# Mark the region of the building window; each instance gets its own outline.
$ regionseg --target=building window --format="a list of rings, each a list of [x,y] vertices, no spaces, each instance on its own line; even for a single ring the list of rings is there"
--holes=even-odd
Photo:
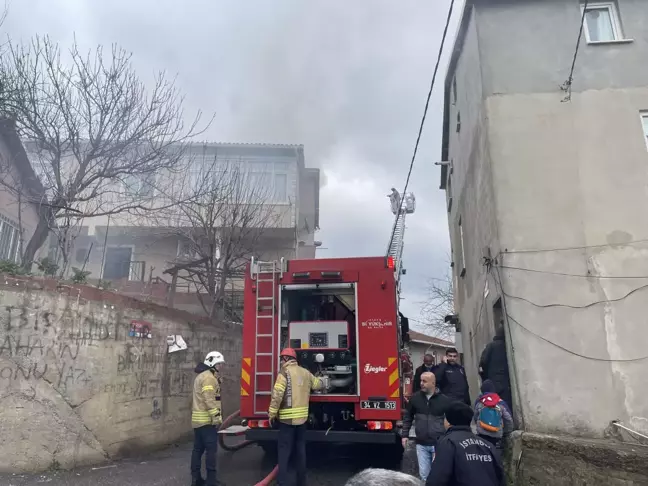
[[[125,177],[123,182],[124,184],[125,192],[132,197],[150,197],[154,195],[154,191],[156,178],[154,173],[150,173],[146,174],[130,174]]]
[[[287,174],[283,173],[276,173],[274,176],[274,201],[277,203],[283,203],[287,202],[287,183],[288,179]]]
[[[617,7],[615,2],[591,2],[580,7],[584,10],[584,18],[586,39],[588,43],[609,42],[623,40],[623,35]]]
[[[0,216],[0,260],[4,260],[14,262],[18,262],[18,249],[20,237],[18,226],[11,223],[6,219]]]
[[[455,105],[456,105],[457,101],[457,87],[456,76],[453,80],[452,87],[452,95],[453,99],[452,104]]]
[[[456,132],[459,133],[461,128],[461,121],[460,112],[457,112],[456,125]]]
[[[452,186],[452,178],[451,173],[449,170],[446,187],[447,195],[447,209],[448,213],[450,213],[452,208],[453,199]]]
[[[466,273],[466,261],[465,254],[464,235],[462,221],[459,217],[459,225],[460,247],[460,252],[461,260],[459,268],[459,276],[464,277]]]
[[[641,119],[643,130],[644,136],[644,140],[646,144],[648,150],[648,111],[641,113]]]

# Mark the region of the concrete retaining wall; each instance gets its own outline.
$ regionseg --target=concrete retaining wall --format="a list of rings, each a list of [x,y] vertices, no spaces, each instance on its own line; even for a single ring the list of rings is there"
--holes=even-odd
[[[539,486],[543,485],[562,486],[631,486],[648,484],[648,447],[618,442],[614,440],[583,439],[553,436],[541,434],[515,432],[509,441],[506,455],[508,486]]]
[[[0,472],[36,471],[58,467],[67,468],[95,463],[165,445],[182,439],[191,433],[190,415],[193,369],[209,350],[219,350],[226,356],[227,364],[223,371],[223,395],[225,414],[239,408],[241,329],[237,324],[213,324],[193,315],[88,287],[61,286],[54,281],[0,277],[0,457]],[[151,323],[151,339],[129,336],[133,320]],[[189,349],[169,354],[166,342],[167,335],[182,335]]]

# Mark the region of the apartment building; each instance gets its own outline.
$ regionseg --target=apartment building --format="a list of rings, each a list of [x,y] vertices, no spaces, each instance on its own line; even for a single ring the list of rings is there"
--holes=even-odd
[[[213,223],[214,231],[222,231],[217,215],[210,224],[205,211],[219,212],[219,201],[203,199],[213,197],[210,187],[219,186],[220,194],[228,191],[228,204],[256,208],[229,225],[245,224],[255,230],[255,242],[249,242],[249,255],[264,259],[295,258],[315,258],[315,233],[319,226],[319,169],[306,168],[303,145],[203,143],[191,146],[185,153],[185,163],[177,173],[152,174],[142,177],[125,177],[119,182],[124,190],[165,209],[153,212],[127,213],[85,219],[75,240],[72,266],[91,272],[90,278],[120,282],[137,294],[142,286],[131,283],[153,281],[170,283],[169,269],[187,264],[198,258],[195,247],[197,234],[208,231]],[[192,200],[198,187],[208,189],[206,194]]]
[[[43,197],[44,191],[43,187],[35,174],[12,121],[4,118],[0,123],[0,261],[10,262],[18,264],[22,263],[22,255],[25,247],[35,230],[39,219],[39,204]]]
[[[648,435],[648,403],[645,399],[648,335],[645,331],[646,302],[648,298],[648,126],[648,3],[642,0],[583,2],[575,0],[466,0],[445,83],[441,189],[445,190],[452,248],[456,306],[460,320],[457,343],[461,346],[473,391],[478,390],[478,357],[499,326],[505,327],[516,419],[526,431],[599,438],[618,432],[615,420],[638,432]]]

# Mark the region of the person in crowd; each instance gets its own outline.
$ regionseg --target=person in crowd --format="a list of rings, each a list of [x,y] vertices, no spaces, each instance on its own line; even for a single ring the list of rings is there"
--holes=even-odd
[[[434,368],[434,373],[436,377],[436,382],[442,394],[443,394],[454,400],[462,402],[470,406],[471,404],[469,391],[469,387],[464,367],[458,363],[459,356],[456,348],[448,348],[446,351],[446,362],[440,364]]]
[[[271,393],[271,400],[268,413],[270,423],[274,425],[277,417],[279,430],[278,437],[278,485],[283,486],[290,484],[290,467],[292,462],[296,471],[296,486],[306,486],[306,423],[309,412],[309,404],[311,391],[323,387],[323,382],[308,370],[298,365],[296,351],[291,348],[286,348],[280,353],[281,367]]]
[[[344,486],[423,486],[423,482],[413,476],[400,472],[385,469],[373,468],[369,468],[358,473],[348,480]]]
[[[504,473],[500,460],[493,447],[490,443],[473,434],[470,427],[473,417],[473,411],[471,407],[460,402],[455,402],[446,410],[444,423],[447,430],[445,434],[438,442],[436,450],[436,456],[425,486],[499,486],[503,485]]]
[[[490,380],[494,383],[496,393],[506,402],[509,407],[512,406],[512,401],[510,381],[505,338],[504,323],[501,322],[496,334],[491,342],[485,347],[480,358],[479,367],[479,374],[483,380]]]
[[[413,390],[414,393],[420,390],[420,383],[421,375],[425,372],[429,372],[433,371],[434,363],[434,357],[431,353],[426,353],[423,359],[423,364],[416,369],[414,377]]]
[[[191,461],[192,486],[213,486],[222,485],[217,479],[216,463],[218,440],[217,432],[222,422],[219,368],[225,361],[221,352],[213,351],[208,353],[203,363],[198,364],[194,371],[198,374],[194,380],[192,406],[192,426],[194,433],[194,442]],[[204,453],[207,473],[207,483],[202,479],[201,467],[203,453]]]
[[[421,376],[420,390],[412,396],[407,405],[403,419],[402,438],[403,447],[406,447],[413,419],[414,420],[416,448],[420,476],[423,481],[427,479],[435,454],[435,446],[438,439],[445,432],[444,425],[444,415],[452,400],[436,391],[435,375],[431,372],[424,372]]]
[[[474,409],[473,421],[475,425],[478,436],[491,443],[501,457],[502,439],[507,437],[512,431],[514,427],[511,411],[506,403],[495,391],[495,384],[490,380],[486,380],[482,383],[481,390],[482,393],[476,401]]]

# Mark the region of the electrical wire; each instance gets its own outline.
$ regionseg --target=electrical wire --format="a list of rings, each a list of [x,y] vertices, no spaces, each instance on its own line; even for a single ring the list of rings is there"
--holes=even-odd
[[[539,304],[528,299],[527,298],[502,292],[507,297],[526,302],[538,308],[550,308],[555,307],[577,309],[584,309],[592,307],[599,304],[619,302],[624,300],[631,295],[641,290],[648,288],[648,284],[636,288],[618,298],[613,299],[596,301],[583,305],[574,305],[557,303],[547,304]]]
[[[451,0],[443,33],[433,74],[428,93],[415,144],[405,184],[401,197],[404,198],[407,190],[412,172],[426,119],[431,97],[437,76],[444,47],[452,15],[455,0]],[[393,242],[400,213],[401,208],[399,207],[395,219],[391,235],[387,249],[388,253]]]
[[[582,10],[583,8],[580,24],[578,37],[572,62],[569,75],[566,81],[561,87],[562,90],[568,92],[562,102],[567,102],[571,101],[572,88],[573,80],[573,75],[578,54],[581,42],[584,26],[589,0],[585,0],[582,6]]]
[[[568,353],[581,358],[594,361],[605,362],[636,362],[648,359],[648,355],[632,358],[616,359],[606,358],[602,358],[584,355],[574,351],[566,347],[556,343],[531,330],[527,327],[523,325],[517,320],[507,313],[506,315],[508,319],[516,323],[520,327],[530,334],[531,334],[545,342]]]
[[[552,275],[582,278],[605,279],[648,279],[648,276],[606,276],[598,275],[576,274],[569,273],[563,272],[556,272],[552,271],[528,268],[511,266],[505,265],[498,265],[499,268],[513,270],[523,271],[533,273],[545,274]]]
[[[583,250],[597,248],[612,248],[622,246],[627,246],[639,243],[648,243],[648,238],[644,238],[642,239],[632,240],[627,242],[615,244],[611,243],[577,246],[552,248],[538,249],[533,249],[511,250],[506,249],[497,255],[533,253],[556,252],[566,251]]]
[[[521,426],[524,431],[526,427],[526,421],[524,407],[522,404],[522,394],[520,384],[520,379],[517,365],[515,344],[511,336],[510,323],[509,319],[505,319],[508,327],[509,344],[511,348],[511,364],[512,364],[515,389],[519,403],[518,409],[519,411]],[[499,286],[500,296],[501,294],[502,309],[505,315],[508,317],[507,305],[499,267],[494,264],[496,287]]]

